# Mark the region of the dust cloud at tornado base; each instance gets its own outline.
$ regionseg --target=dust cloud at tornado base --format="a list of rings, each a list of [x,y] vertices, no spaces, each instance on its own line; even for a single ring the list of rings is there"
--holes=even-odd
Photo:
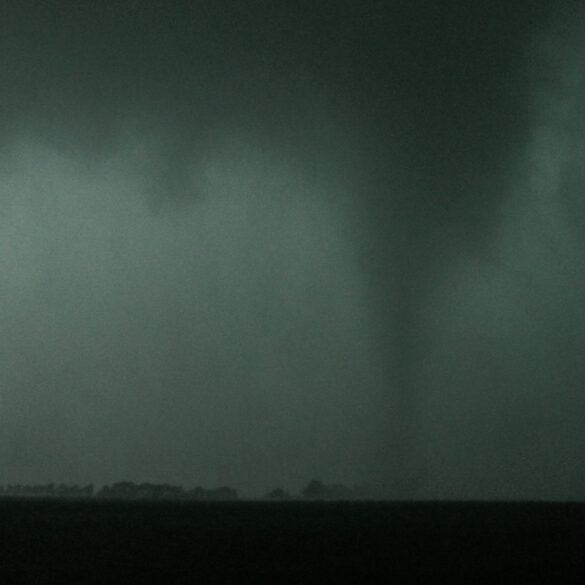
[[[384,151],[364,153],[361,120],[368,122],[368,101],[356,108],[357,122],[316,83],[289,98],[295,106],[294,123],[273,129],[274,113],[260,129],[253,125],[255,108],[198,132],[196,123],[166,122],[174,103],[169,100],[158,120],[157,102],[116,107],[96,148],[88,137],[82,112],[68,117],[40,110],[18,116],[2,152],[0,284],[2,461],[4,483],[155,481],[195,485],[234,485],[245,495],[258,495],[279,484],[296,492],[313,476],[331,482],[371,484],[386,497],[509,498],[582,498],[585,482],[578,469],[585,451],[579,413],[583,412],[583,263],[585,247],[578,219],[581,204],[584,84],[578,64],[585,52],[570,38],[543,35],[529,55],[546,74],[533,85],[526,134],[498,194],[485,196],[494,217],[479,246],[467,242],[467,215],[442,215],[403,168],[402,143],[384,135]],[[455,164],[450,178],[438,182],[437,189],[462,182],[473,191],[475,175],[460,176]],[[372,201],[364,202],[369,188],[384,198],[377,216]]]

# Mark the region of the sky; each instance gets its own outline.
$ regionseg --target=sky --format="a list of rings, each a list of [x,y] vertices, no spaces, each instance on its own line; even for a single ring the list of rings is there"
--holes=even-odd
[[[585,8],[570,0],[486,2],[361,1],[285,2],[281,0],[152,2],[4,2],[0,23],[0,484],[154,482],[210,487],[229,485],[254,498],[278,486],[297,493],[310,480],[365,486],[379,497],[415,499],[583,499],[585,495],[585,360],[585,233],[584,229],[585,81]]]

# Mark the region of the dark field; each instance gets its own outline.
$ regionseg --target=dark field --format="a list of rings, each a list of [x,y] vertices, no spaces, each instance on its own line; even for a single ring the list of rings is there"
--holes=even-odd
[[[517,577],[520,582],[544,582],[582,573],[585,563],[585,504],[499,503],[245,502],[134,502],[1,499],[0,503],[1,551],[1,583],[105,583],[140,580],[167,583],[210,583],[270,577],[274,583],[293,582],[362,582],[383,577],[389,582],[398,577],[408,577],[424,583],[445,575],[450,578],[493,577]]]

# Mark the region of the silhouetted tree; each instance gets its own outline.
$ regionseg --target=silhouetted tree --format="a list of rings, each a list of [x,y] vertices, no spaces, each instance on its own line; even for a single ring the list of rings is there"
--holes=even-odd
[[[326,493],[326,489],[325,485],[321,481],[313,479],[307,485],[301,492],[301,495],[306,498],[320,498],[324,497]]]
[[[281,488],[276,488],[267,493],[265,497],[269,499],[290,499],[291,496],[290,496],[289,492]]]

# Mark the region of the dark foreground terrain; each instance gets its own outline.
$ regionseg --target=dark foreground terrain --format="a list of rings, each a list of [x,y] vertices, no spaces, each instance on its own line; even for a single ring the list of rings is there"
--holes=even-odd
[[[258,583],[261,577],[271,578],[273,583],[362,582],[408,578],[425,584],[444,576],[465,580],[479,577],[516,578],[518,582],[564,582],[569,575],[580,576],[585,566],[585,504],[500,503],[494,504],[466,503],[278,502],[136,502],[81,500],[1,499],[0,504],[0,578],[2,583],[101,583],[151,581],[162,583],[234,583],[244,579]]]

